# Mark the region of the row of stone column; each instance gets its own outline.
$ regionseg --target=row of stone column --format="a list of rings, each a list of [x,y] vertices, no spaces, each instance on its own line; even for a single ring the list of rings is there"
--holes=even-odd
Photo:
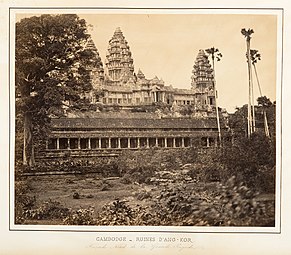
[[[162,147],[168,148],[185,147],[190,147],[190,138],[186,137],[171,138],[167,137],[161,138],[155,137],[157,138],[141,138],[137,137],[137,138],[55,138],[55,144],[53,141],[51,146],[47,142],[47,149],[89,149],[101,148],[99,149],[105,148],[112,149],[112,148],[116,149],[129,148],[139,148]],[[77,146],[70,143],[77,140]],[[63,140],[60,147],[60,139]],[[81,140],[83,139],[83,145],[82,147]],[[209,146],[209,141],[207,142],[208,146]]]

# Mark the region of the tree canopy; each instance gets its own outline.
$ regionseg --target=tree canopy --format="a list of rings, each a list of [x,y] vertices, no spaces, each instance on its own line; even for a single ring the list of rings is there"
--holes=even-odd
[[[64,105],[71,106],[77,105],[83,99],[79,96],[92,88],[90,80],[90,67],[94,62],[94,58],[97,54],[92,49],[86,48],[90,35],[88,34],[85,20],[80,18],[74,14],[63,14],[61,15],[47,15],[35,16],[23,19],[16,24],[15,70],[17,110],[23,113],[24,129],[24,140],[27,140],[32,134],[39,135],[49,121],[51,116],[59,116],[63,114]],[[23,147],[27,146],[32,141],[27,141]]]

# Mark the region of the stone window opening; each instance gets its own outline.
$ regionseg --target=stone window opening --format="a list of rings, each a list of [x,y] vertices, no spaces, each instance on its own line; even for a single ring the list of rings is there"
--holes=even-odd
[[[121,138],[120,141],[121,148],[128,148],[128,139],[126,138]]]
[[[143,147],[147,147],[147,138],[140,138],[140,147],[145,148]]]
[[[59,141],[59,148],[62,149],[68,149],[68,139],[66,138],[60,138]]]
[[[99,139],[97,138],[91,138],[91,149],[97,149],[99,146]]]
[[[48,149],[57,149],[57,139],[56,138],[52,138],[48,140]]]
[[[149,147],[155,147],[156,145],[156,138],[149,138]]]
[[[137,138],[131,138],[130,141],[130,148],[137,148]]]
[[[175,141],[176,147],[182,147],[182,138],[178,137],[179,138],[175,138]]]
[[[167,147],[175,147],[173,146],[174,142],[173,144],[173,138],[167,138]]]
[[[190,138],[189,137],[185,137],[184,140],[184,146],[186,147],[190,147]]]
[[[78,149],[78,138],[71,138],[70,141],[70,149]]]
[[[165,139],[163,138],[158,138],[158,146],[161,147],[165,147]]]
[[[111,148],[118,148],[118,138],[111,138]]]
[[[101,148],[108,148],[109,146],[109,139],[107,138],[101,138]]]
[[[83,149],[88,149],[89,147],[89,139],[87,138],[81,138],[80,141],[80,148]]]

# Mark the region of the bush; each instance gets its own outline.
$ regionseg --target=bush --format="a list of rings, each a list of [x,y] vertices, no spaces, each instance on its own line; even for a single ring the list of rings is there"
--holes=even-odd
[[[238,138],[233,146],[227,147],[224,148],[220,160],[225,167],[226,171],[224,173],[224,180],[234,175],[237,177],[238,181],[246,183],[248,187],[256,190],[262,192],[270,192],[274,191],[275,181],[275,162],[274,141],[269,140],[264,134],[258,133],[254,133],[250,139],[243,137]]]
[[[193,148],[188,148],[176,150],[167,150],[152,148],[147,150],[131,151],[125,151],[120,155],[119,159],[119,171],[124,178],[123,182],[128,182],[149,183],[151,178],[154,177],[156,171],[165,170],[177,170],[183,165],[190,162],[195,162],[198,156],[197,151]]]
[[[78,192],[74,192],[73,195],[73,199],[80,199],[80,194]]]
[[[133,208],[130,206],[124,201],[122,201],[118,199],[117,199],[111,203],[104,205],[102,209],[97,218],[97,224],[100,225],[150,225],[148,224],[154,216],[151,214],[147,212],[146,208],[140,207],[142,206],[137,206],[137,208]]]
[[[274,213],[269,214],[266,212],[274,212],[274,201],[268,202],[260,202],[257,198],[258,194],[251,190],[242,183],[238,183],[233,176],[223,185],[217,183],[214,192],[209,191],[207,187],[199,191],[190,189],[183,185],[171,187],[167,187],[163,189],[153,202],[152,213],[157,216],[152,223],[155,225],[187,225],[220,226],[269,226],[274,220]]]
[[[80,209],[76,211],[70,211],[69,215],[63,220],[63,224],[68,225],[96,225],[97,222],[96,221],[93,217],[94,212],[94,208],[92,207],[87,208],[89,209]]]
[[[35,219],[39,220],[56,219],[61,219],[65,217],[69,214],[69,209],[64,207],[57,201],[47,200],[49,201],[44,202],[41,206],[35,209],[25,210],[23,215],[25,219]]]
[[[24,211],[32,209],[36,202],[36,197],[34,196],[28,195],[30,188],[26,180],[21,180],[23,181],[15,181],[15,222],[16,224],[20,224],[24,222],[25,220]]]

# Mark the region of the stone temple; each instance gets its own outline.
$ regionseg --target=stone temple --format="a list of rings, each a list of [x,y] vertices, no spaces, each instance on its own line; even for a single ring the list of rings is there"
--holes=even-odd
[[[102,62],[92,69],[92,78],[94,89],[86,95],[92,103],[101,103],[107,105],[133,106],[138,105],[150,105],[154,103],[164,103],[170,105],[195,105],[197,109],[205,111],[204,114],[209,114],[214,111],[215,100],[213,88],[213,71],[208,59],[203,50],[199,50],[193,69],[192,83],[190,89],[178,89],[171,86],[167,86],[164,81],[156,76],[151,79],[146,78],[141,69],[135,74],[134,67],[134,62],[130,48],[120,28],[117,28],[109,42],[108,51],[106,55],[105,65],[103,70]],[[95,51],[97,57],[96,62],[100,59],[98,52],[93,42],[91,40],[88,46]]]
[[[194,63],[189,89],[180,89],[169,86],[156,76],[152,79],[146,78],[141,69],[135,73],[133,57],[128,44],[120,28],[117,28],[109,42],[104,66],[92,39],[85,45],[96,53],[90,68],[93,88],[90,92],[84,94],[83,97],[89,99],[90,103],[96,106],[96,110],[89,115],[76,115],[68,113],[67,117],[52,119],[51,126],[51,133],[46,145],[46,149],[38,153],[38,159],[53,160],[66,158],[72,160],[84,158],[88,162],[92,162],[101,155],[119,152],[123,150],[133,150],[155,148],[167,150],[191,147],[199,148],[218,147],[218,132],[215,108],[214,78],[213,71],[207,56],[203,50],[199,51]],[[230,135],[227,120],[227,112],[219,111],[222,138],[229,141]],[[179,114],[180,109],[192,109],[186,116]],[[166,112],[161,111],[159,107],[166,108]],[[156,111],[148,110],[155,106]],[[112,111],[114,107],[119,109]]]

